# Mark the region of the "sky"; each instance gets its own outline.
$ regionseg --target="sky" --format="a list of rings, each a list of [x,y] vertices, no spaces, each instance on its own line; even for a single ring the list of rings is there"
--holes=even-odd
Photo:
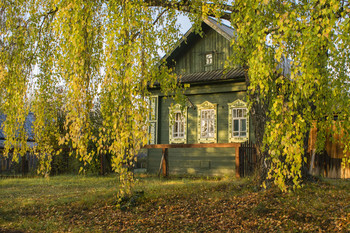
[[[181,14],[178,18],[178,23],[179,23],[181,28],[180,29],[182,34],[184,34],[191,28],[192,24],[188,18],[187,16]]]
[[[178,18],[178,22],[180,25],[181,29],[181,33],[184,34],[191,28],[192,24],[187,16],[186,16],[182,14],[181,15],[180,14]],[[226,20],[223,20],[222,18],[221,23],[226,25],[229,26],[230,26],[230,22]]]

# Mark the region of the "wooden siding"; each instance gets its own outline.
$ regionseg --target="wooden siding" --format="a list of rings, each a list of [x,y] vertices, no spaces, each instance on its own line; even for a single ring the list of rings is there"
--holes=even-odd
[[[207,175],[235,175],[235,148],[171,148],[169,151],[169,170],[170,174],[181,174],[185,173]],[[195,106],[206,101],[217,104],[218,139],[218,143],[228,143],[228,104],[238,99],[246,100],[246,91],[237,91],[235,92],[230,92],[190,95],[188,97],[192,104]],[[169,144],[169,107],[173,101],[169,98],[159,97],[159,117],[158,144]],[[187,115],[187,144],[193,144],[198,143],[197,138],[197,108],[189,107]],[[148,149],[148,172],[153,173],[157,173],[159,169],[161,158],[161,149]],[[220,84],[230,90],[237,88],[237,83]],[[250,124],[250,140],[254,141],[253,128]],[[216,88],[207,86],[213,90]],[[206,88],[197,87],[202,90]],[[215,86],[220,90],[219,85]]]
[[[169,174],[185,174],[208,175],[235,175],[235,148],[170,148],[168,154],[169,152]],[[158,172],[161,160],[161,149],[149,149],[148,160],[147,168],[149,173],[156,173]]]
[[[343,158],[350,158],[350,152],[348,152],[344,155],[343,151],[344,145],[340,142],[342,134],[337,133],[336,127],[334,125],[332,130],[329,130],[334,138],[334,142],[327,136],[325,144],[325,149],[323,153],[317,154],[314,153],[316,149],[317,130],[315,122],[310,132],[309,141],[309,146],[308,151],[310,155],[309,160],[309,170],[312,175],[320,175],[329,178],[350,178],[350,165],[348,164],[344,167],[342,163]]]
[[[234,82],[223,81],[223,82],[211,84],[204,84],[206,85],[200,84],[198,85],[190,84],[190,87],[186,89],[184,93],[189,96],[191,95],[206,94],[210,94],[214,93],[219,94],[219,93],[238,92],[245,92],[246,90],[246,86],[244,82]],[[161,93],[160,89],[152,89],[152,94],[162,97],[165,95]]]
[[[175,71],[178,75],[215,70],[222,69],[224,68],[224,63],[226,59],[231,53],[230,46],[230,41],[225,38],[213,29],[207,26],[203,28],[203,39],[198,35],[195,37],[197,38],[190,46],[184,45],[186,48],[179,58],[175,58]],[[213,56],[213,64],[209,66],[205,65],[205,55],[212,52]]]

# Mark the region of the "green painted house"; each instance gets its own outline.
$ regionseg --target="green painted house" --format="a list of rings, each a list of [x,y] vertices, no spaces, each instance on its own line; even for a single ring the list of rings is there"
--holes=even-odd
[[[246,103],[246,87],[243,68],[224,70],[225,59],[230,55],[230,42],[234,34],[232,28],[222,24],[218,24],[214,19],[208,18],[202,23],[203,36],[196,34],[193,29],[189,30],[175,48],[165,58],[168,66],[174,69],[179,78],[180,82],[189,86],[185,92],[187,103],[185,110],[181,111],[180,106],[162,94],[159,87],[155,86],[149,89],[153,94],[151,101],[150,125],[149,132],[151,136],[148,144],[160,146],[147,149],[148,156],[147,167],[149,173],[158,173],[162,158],[162,145],[168,146],[168,169],[170,174],[224,175],[234,175],[236,171],[236,151],[230,144],[254,140]]]

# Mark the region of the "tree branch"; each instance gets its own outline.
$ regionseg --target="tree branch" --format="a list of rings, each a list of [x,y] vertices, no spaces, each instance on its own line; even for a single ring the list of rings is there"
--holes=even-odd
[[[191,13],[196,12],[201,12],[203,6],[212,6],[216,4],[212,3],[202,3],[202,5],[200,9],[192,4],[192,1],[186,0],[178,2],[159,0],[145,0],[143,1],[149,5],[147,6],[155,6],[162,7],[170,9],[174,9],[179,11]],[[220,11],[216,12],[212,10],[209,12],[208,16],[215,16],[220,15],[220,18],[223,19],[230,20],[231,18],[231,14],[234,13],[238,13],[238,10],[235,10],[233,6],[225,4],[221,4],[223,5],[220,5]],[[208,8],[211,9],[211,7]]]
[[[152,24],[153,27],[159,20],[167,10],[168,9],[164,9],[157,17]],[[134,35],[133,35],[131,40],[132,42],[140,35],[141,31],[136,32]],[[150,27],[146,29],[146,30],[150,29]]]

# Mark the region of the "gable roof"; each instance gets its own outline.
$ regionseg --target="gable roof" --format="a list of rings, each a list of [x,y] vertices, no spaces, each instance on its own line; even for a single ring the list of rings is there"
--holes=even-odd
[[[209,82],[223,80],[236,79],[234,78],[244,77],[244,72],[243,68],[237,68],[224,70],[223,69],[211,71],[193,73],[189,74],[185,74],[179,77],[179,81],[183,83],[190,83]],[[161,59],[164,60],[169,64],[185,50],[194,40],[198,39],[199,35],[195,31],[194,25],[192,26],[176,44],[172,50]],[[222,36],[229,41],[234,37],[234,29],[224,24],[220,23],[215,19],[211,17],[206,18],[208,19],[203,19],[202,25],[202,29],[206,28],[210,28],[214,30]]]
[[[193,25],[176,44],[162,59],[162,60],[166,60],[168,63],[171,58],[172,58],[177,56],[184,48],[186,44],[190,44],[198,35],[195,31],[195,29]],[[221,23],[221,25],[218,21],[211,17],[206,18],[208,19],[203,19],[202,26],[203,29],[204,24],[208,26],[213,29],[221,35],[228,40],[232,39],[234,35],[234,29]]]

